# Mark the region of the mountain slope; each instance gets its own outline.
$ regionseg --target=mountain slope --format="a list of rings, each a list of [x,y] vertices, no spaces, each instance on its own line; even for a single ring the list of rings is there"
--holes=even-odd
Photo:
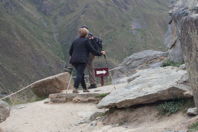
[[[13,0],[6,0],[0,2],[0,16],[1,14],[0,23],[0,90],[8,92],[16,89],[38,79],[48,76],[55,73],[59,72],[62,64],[61,58],[54,54],[59,49],[55,47],[60,47],[52,38],[51,40],[50,30],[48,31],[46,27],[44,27],[39,19],[40,16],[34,16],[23,7],[22,3],[16,2]]]
[[[72,41],[76,36],[77,28],[83,25],[87,25],[90,27],[90,31],[104,40],[104,46],[108,53],[108,58],[109,62],[112,66],[117,64],[125,57],[135,52],[146,49],[164,50],[163,43],[163,35],[166,29],[168,6],[169,1],[159,0],[80,0],[17,0],[0,0],[0,70],[0,91],[12,91],[31,82],[47,76],[53,74],[60,72],[62,69],[63,60],[68,57],[68,49]],[[97,63],[100,64],[103,60],[99,59]]]
[[[80,0],[72,1],[68,0],[64,2],[66,3],[60,5],[58,11],[56,10],[51,14],[55,16],[59,30],[59,40],[65,49],[67,49],[72,40],[75,36],[77,27],[78,27],[84,24],[89,26],[91,31],[98,36],[102,37],[104,41],[105,47],[107,50],[114,63],[121,60],[132,53],[145,49],[153,49],[160,50],[164,49],[162,42],[163,34],[166,29],[168,6],[167,1],[159,0],[84,0],[82,5]],[[60,13],[64,12],[64,14]]]

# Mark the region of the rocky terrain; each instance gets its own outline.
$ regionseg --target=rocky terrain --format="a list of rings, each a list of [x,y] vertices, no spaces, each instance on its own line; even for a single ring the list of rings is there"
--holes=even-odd
[[[37,131],[48,132],[106,132],[173,132],[187,132],[185,131],[190,123],[198,120],[196,117],[192,118],[187,116],[183,112],[179,112],[175,114],[167,116],[160,116],[158,111],[155,106],[147,106],[136,108],[124,109],[120,109],[112,112],[108,114],[104,114],[106,111],[97,109],[95,105],[90,103],[76,104],[71,103],[57,104],[44,104],[44,101],[41,101],[22,105],[18,105],[12,108],[11,114],[9,118],[4,122],[0,124],[0,127],[6,132],[33,132]]]
[[[10,113],[10,107],[6,102],[2,101],[0,101],[0,123],[4,121],[9,117]]]
[[[189,0],[184,4],[182,6],[181,3],[177,3],[179,4],[175,6],[172,12],[172,17],[174,22],[175,22],[177,29],[177,34],[179,37],[181,45],[181,48],[183,52],[184,62],[185,60],[187,68],[188,74],[189,72],[191,86],[193,90],[194,99],[195,101],[196,107],[198,107],[198,91],[197,93],[198,87],[197,81],[198,77],[198,49],[197,45],[198,40],[197,33],[198,27],[197,23],[198,19],[198,14],[197,16],[198,11],[197,7],[198,1],[194,0],[191,1]]]
[[[137,72],[137,70],[144,69],[153,68],[162,66],[164,61],[166,60],[168,56],[168,52],[164,52],[151,50],[145,50],[140,52],[132,54],[132,55],[124,59],[124,61],[116,67],[111,70],[112,80],[113,78],[113,83],[122,83],[127,82],[127,81],[130,77],[131,76]]]
[[[124,88],[120,88],[113,91],[109,95],[102,99],[100,103],[98,105],[99,108],[110,108],[115,107],[119,108],[128,107],[141,104],[145,104],[154,103],[158,101],[169,100],[179,98],[188,98],[193,96],[185,93],[192,93],[191,88],[183,83],[188,82],[187,72],[178,68],[171,67],[167,67],[165,68],[159,68],[140,70],[129,79],[129,83]]]
[[[168,47],[168,52],[157,51],[151,50],[147,50],[135,53],[125,59],[116,68],[112,69],[113,80],[114,84],[90,90],[90,93],[83,93],[81,90],[79,94],[72,94],[70,90],[65,90],[67,84],[62,81],[68,79],[68,74],[64,73],[49,77],[26,86],[32,90],[38,95],[49,95],[48,99],[41,101],[13,106],[9,117],[9,107],[5,102],[0,102],[0,118],[2,122],[0,126],[4,132],[33,132],[37,131],[70,132],[80,132],[84,131],[93,132],[175,132],[194,132],[198,131],[198,109],[198,86],[198,50],[197,41],[198,43],[197,31],[198,27],[197,23],[198,17],[198,4],[197,0],[179,0],[172,6],[172,10],[169,12],[171,19],[168,31],[166,35],[165,45]],[[33,2],[43,5],[36,7],[47,16],[53,15],[53,6],[48,5],[48,2],[44,3],[38,0]],[[51,90],[55,87],[55,91]],[[125,10],[127,7],[123,7]]]

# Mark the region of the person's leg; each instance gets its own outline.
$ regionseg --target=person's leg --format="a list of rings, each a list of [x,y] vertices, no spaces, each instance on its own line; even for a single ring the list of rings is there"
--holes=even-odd
[[[84,76],[84,75],[83,73],[83,77],[81,81],[81,84],[83,88],[83,92],[89,92],[89,90],[87,88]]]
[[[78,68],[79,73],[81,76],[81,81],[80,82],[83,89],[83,92],[89,92],[86,86],[85,78],[84,77],[84,73],[86,66],[86,64],[81,64]]]
[[[75,66],[77,73],[75,81],[74,86],[77,90],[77,87],[78,89],[80,82],[81,84],[83,88],[83,89],[87,89],[86,86],[85,80],[84,77],[84,73],[86,66],[86,64],[77,64],[79,65],[75,65]]]
[[[76,71],[76,77],[74,83],[74,88],[77,89],[75,90],[73,91],[77,93],[78,91],[77,90],[79,87],[80,84],[83,77],[84,70],[83,69],[82,64],[73,64],[74,67]]]
[[[83,89],[87,89],[85,80],[84,75],[84,73],[81,81],[81,84]]]
[[[94,70],[94,66],[93,62],[95,58],[95,56],[91,54],[89,56],[88,65],[87,63],[87,68],[89,76],[90,87],[88,88],[96,88],[97,87],[96,84],[96,80]]]

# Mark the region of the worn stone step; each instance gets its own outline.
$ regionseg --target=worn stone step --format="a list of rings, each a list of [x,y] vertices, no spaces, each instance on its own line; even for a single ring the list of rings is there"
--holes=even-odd
[[[97,103],[104,97],[109,94],[112,90],[120,88],[125,86],[127,84],[121,84],[114,86],[115,85],[110,85],[102,87],[101,87],[94,89],[90,89],[90,92],[86,93],[83,93],[82,89],[81,91],[80,89],[78,94],[74,93],[73,94],[71,90],[67,91],[62,91],[62,93],[50,94],[49,97],[51,103],[64,103],[68,102],[83,103]]]

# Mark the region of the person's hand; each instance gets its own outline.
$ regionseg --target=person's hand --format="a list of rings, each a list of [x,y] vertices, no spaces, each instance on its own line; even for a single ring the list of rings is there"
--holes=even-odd
[[[106,55],[106,52],[105,51],[101,51],[102,56],[103,55]]]
[[[88,38],[91,40],[95,39],[94,38],[93,36]]]

